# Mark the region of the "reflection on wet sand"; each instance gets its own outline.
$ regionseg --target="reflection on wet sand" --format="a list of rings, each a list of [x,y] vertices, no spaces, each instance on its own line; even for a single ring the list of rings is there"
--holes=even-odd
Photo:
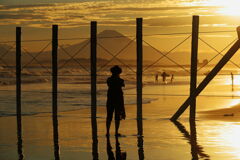
[[[59,160],[60,158],[59,153],[59,149],[58,136],[59,138],[58,133],[58,118],[56,114],[54,114],[52,115],[53,125],[53,133],[54,147],[54,152],[55,160]]]
[[[22,124],[21,115],[19,114],[17,114],[17,134],[18,144],[17,142],[18,148],[18,158],[19,160],[23,160],[24,156],[23,157],[22,142]]]
[[[195,121],[190,121],[190,135],[189,133],[183,125],[178,121],[173,121],[173,122],[178,129],[188,141],[188,142],[191,146],[191,150],[192,158],[193,160],[197,160],[199,159],[198,155],[205,160],[210,160],[210,156],[208,154],[204,153],[203,148],[202,146],[197,143],[196,125]]]
[[[138,136],[138,152],[139,160],[144,160],[144,154],[143,141],[143,136]]]
[[[97,130],[97,122],[96,117],[92,117],[91,119],[92,123],[92,152],[93,160],[97,160],[99,159],[98,156],[98,145]]]
[[[115,157],[113,152],[112,150],[111,141],[110,143],[110,138],[111,137],[107,136],[107,151],[108,159],[111,160],[116,160],[114,159],[119,160],[126,160],[127,158],[127,154],[126,152],[122,152],[121,149],[119,140],[118,136],[115,136],[116,143],[115,144],[116,146]]]
[[[143,140],[143,126],[142,119],[138,119],[137,122],[138,130],[138,134],[137,139],[138,137],[138,144],[137,142],[138,146],[138,152],[139,160],[143,160],[144,159],[144,155]]]

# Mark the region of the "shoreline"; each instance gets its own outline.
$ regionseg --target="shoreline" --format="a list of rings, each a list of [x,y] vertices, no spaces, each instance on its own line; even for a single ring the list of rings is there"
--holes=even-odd
[[[206,118],[210,120],[228,121],[239,122],[240,122],[240,104],[239,104],[232,106],[232,107],[220,109],[205,111],[203,111],[197,112],[199,116],[199,118]]]

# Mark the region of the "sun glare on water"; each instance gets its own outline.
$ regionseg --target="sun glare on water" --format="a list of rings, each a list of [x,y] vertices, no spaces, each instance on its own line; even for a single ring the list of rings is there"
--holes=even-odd
[[[240,75],[234,75],[233,77],[233,81],[232,83],[232,78],[230,76],[230,75],[226,77],[225,81],[225,85],[232,85],[233,82],[233,85],[240,85]]]
[[[239,141],[240,127],[239,123],[232,123],[234,124],[229,123],[228,125],[223,126],[218,129],[219,135],[218,140],[216,140],[216,142],[220,143],[219,146],[223,145],[222,146],[226,147],[225,155],[226,154],[228,154],[232,155],[237,159],[239,159],[240,157],[240,150],[239,152],[240,145]],[[231,150],[230,152],[228,151]]]
[[[217,7],[219,6],[220,7],[218,11],[216,11],[220,14],[231,16],[240,16],[239,6],[240,2],[240,0],[211,0],[209,1],[205,1],[206,5],[217,6]]]

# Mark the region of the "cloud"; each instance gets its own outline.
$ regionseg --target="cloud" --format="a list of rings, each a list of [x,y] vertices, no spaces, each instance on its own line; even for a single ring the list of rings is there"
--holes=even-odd
[[[0,25],[4,25],[3,21],[8,23],[5,24],[15,24],[33,27],[50,27],[53,23],[61,25],[64,27],[76,27],[80,25],[89,25],[89,21],[97,21],[103,25],[109,25],[128,26],[135,25],[135,17],[144,17],[144,25],[149,26],[158,26],[162,27],[173,26],[186,26],[191,25],[191,17],[193,14],[197,14],[206,16],[202,22],[201,20],[201,24],[209,25],[214,24],[231,24],[236,22],[228,18],[216,18],[216,11],[220,7],[208,6],[202,6],[198,5],[192,6],[181,6],[178,2],[180,1],[171,1],[171,3],[163,3],[162,1],[158,3],[149,1],[151,2],[145,4],[141,3],[121,3],[105,1],[96,1],[92,2],[60,3],[39,4],[23,5],[0,5]],[[206,15],[214,15],[209,17]]]

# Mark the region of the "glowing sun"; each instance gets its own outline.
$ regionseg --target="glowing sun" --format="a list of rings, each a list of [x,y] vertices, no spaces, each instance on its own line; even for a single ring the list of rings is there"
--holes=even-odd
[[[220,7],[218,11],[218,13],[225,15],[234,16],[240,16],[239,6],[240,2],[239,0],[213,0],[212,3],[213,4],[217,5],[215,6],[220,6]]]

